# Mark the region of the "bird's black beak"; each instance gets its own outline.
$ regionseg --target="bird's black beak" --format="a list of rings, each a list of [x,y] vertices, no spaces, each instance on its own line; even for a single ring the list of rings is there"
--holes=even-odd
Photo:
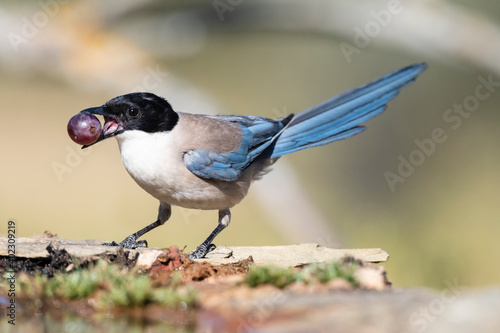
[[[122,123],[118,120],[116,116],[108,112],[107,111],[105,106],[101,106],[99,107],[95,107],[86,109],[80,112],[81,113],[93,114],[98,115],[102,115],[105,121],[100,135],[98,139],[94,143],[87,145],[82,146],[82,149],[89,147],[107,138],[114,136],[123,132],[123,127]]]

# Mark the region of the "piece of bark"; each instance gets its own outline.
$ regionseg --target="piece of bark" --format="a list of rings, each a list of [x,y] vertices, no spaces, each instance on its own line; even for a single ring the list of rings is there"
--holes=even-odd
[[[214,265],[227,264],[247,259],[252,256],[256,265],[274,265],[282,267],[293,267],[313,263],[339,260],[344,257],[349,256],[367,262],[380,262],[387,261],[389,255],[381,249],[335,249],[322,247],[317,244],[301,244],[297,245],[269,246],[242,246],[226,247],[222,246],[209,253],[204,259],[197,259],[197,261],[208,261]],[[17,237],[15,244],[15,256],[27,258],[46,258],[50,256],[46,248],[50,243],[54,247],[66,250],[70,256],[78,258],[97,257],[104,255],[116,254],[120,247],[104,246],[100,240],[70,240],[55,238]],[[126,249],[130,257],[139,254],[137,264],[147,270],[164,250],[160,248],[138,248],[131,250]],[[8,256],[8,237],[0,237],[0,256]]]

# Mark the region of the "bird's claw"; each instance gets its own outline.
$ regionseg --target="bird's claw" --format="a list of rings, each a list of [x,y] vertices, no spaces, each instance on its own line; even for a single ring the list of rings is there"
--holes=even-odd
[[[216,248],[216,245],[212,243],[207,247],[205,244],[202,244],[196,248],[196,250],[192,252],[188,255],[190,259],[200,259],[204,257],[205,257],[205,255],[212,251]]]
[[[130,249],[134,249],[140,247],[148,247],[148,244],[146,240],[136,240],[136,239],[133,235],[129,235],[131,236],[126,237],[122,242],[118,243],[114,241],[108,243],[108,242],[102,244],[102,245],[111,246],[120,246],[124,248]]]

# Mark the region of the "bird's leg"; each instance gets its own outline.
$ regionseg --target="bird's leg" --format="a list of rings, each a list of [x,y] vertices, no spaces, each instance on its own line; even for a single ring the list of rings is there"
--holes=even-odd
[[[216,246],[212,242],[215,237],[230,224],[231,214],[229,209],[224,209],[219,211],[219,218],[217,227],[213,231],[202,244],[197,247],[196,250],[189,254],[189,259],[198,259],[202,258],[209,252],[213,250]]]
[[[110,243],[103,243],[103,245],[114,246],[120,246],[124,248],[131,249],[144,246],[145,247],[149,246],[146,240],[136,240],[140,237],[155,228],[159,226],[164,224],[169,218],[171,214],[171,205],[161,202],[160,203],[158,217],[156,221],[150,224],[125,238],[122,242],[118,243],[114,241]]]

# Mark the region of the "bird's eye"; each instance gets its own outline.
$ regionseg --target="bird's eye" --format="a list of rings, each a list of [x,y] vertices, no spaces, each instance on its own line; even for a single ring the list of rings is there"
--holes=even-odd
[[[128,115],[131,117],[136,117],[139,113],[139,111],[137,109],[133,108],[132,108],[128,110]]]

